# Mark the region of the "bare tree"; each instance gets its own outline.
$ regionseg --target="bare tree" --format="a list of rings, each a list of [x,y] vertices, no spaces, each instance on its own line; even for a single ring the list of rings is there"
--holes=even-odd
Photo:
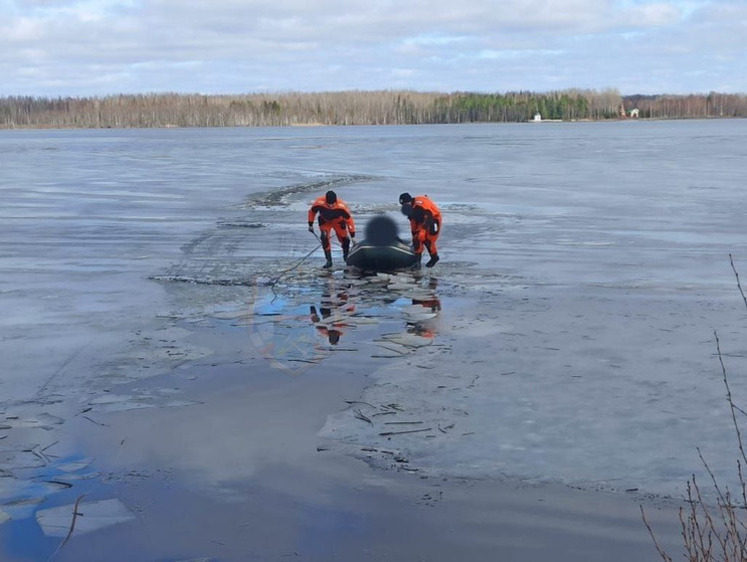
[[[15,96],[0,98],[0,128],[31,127],[69,127],[92,128],[129,127],[197,127],[323,125],[379,125],[480,122],[522,122],[532,119],[537,112],[544,118],[568,120],[618,119],[621,107],[628,111],[636,107],[643,118],[674,118],[747,117],[747,95],[712,93],[705,95],[671,96],[621,96],[616,88],[601,91],[570,89],[542,93],[524,91],[488,94],[464,92],[368,91],[224,95],[160,93],[84,97],[50,98]]]

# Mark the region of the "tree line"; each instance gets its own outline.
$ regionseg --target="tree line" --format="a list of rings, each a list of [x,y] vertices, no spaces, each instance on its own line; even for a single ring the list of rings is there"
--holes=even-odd
[[[98,128],[332,125],[382,125],[487,122],[527,122],[539,115],[544,120],[601,120],[628,117],[668,119],[747,117],[747,95],[738,94],[644,95],[623,96],[615,89],[601,91],[570,89],[546,93],[516,92],[488,94],[464,92],[446,93],[429,93],[410,91],[364,91],[227,95],[208,95],[165,93],[113,95],[101,97],[61,97],[55,98],[24,96],[0,97],[0,128]]]

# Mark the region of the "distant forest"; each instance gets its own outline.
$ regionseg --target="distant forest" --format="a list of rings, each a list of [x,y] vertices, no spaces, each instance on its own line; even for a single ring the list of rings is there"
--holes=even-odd
[[[640,95],[623,96],[615,89],[601,91],[573,89],[546,93],[519,92],[489,94],[460,92],[446,94],[408,91],[365,91],[228,95],[209,95],[164,93],[55,98],[14,96],[0,98],[0,128],[103,128],[351,125],[439,124],[481,122],[527,122],[540,115],[542,120],[601,120],[627,118],[652,119],[723,118],[747,117],[747,94]]]

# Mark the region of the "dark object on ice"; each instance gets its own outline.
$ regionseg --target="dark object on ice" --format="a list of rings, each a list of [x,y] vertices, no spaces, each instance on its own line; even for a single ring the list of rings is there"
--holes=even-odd
[[[403,242],[398,236],[398,227],[391,217],[384,215],[380,215],[371,219],[365,228],[365,238],[353,246],[347,258],[347,264],[365,271],[376,272],[390,271],[411,268],[417,264],[418,260],[411,247]]]
[[[377,215],[371,219],[366,226],[365,231],[365,240],[369,243],[376,246],[387,246],[399,240],[398,233],[398,227],[392,218],[386,215]]]

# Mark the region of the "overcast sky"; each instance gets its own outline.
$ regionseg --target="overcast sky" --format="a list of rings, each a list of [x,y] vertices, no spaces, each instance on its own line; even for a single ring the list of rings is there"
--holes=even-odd
[[[79,96],[153,92],[230,93],[406,89],[433,92],[501,92],[521,90],[540,92],[573,88],[601,90],[615,88],[625,94],[733,92],[747,94],[747,0],[79,0],[0,0],[0,95]]]

